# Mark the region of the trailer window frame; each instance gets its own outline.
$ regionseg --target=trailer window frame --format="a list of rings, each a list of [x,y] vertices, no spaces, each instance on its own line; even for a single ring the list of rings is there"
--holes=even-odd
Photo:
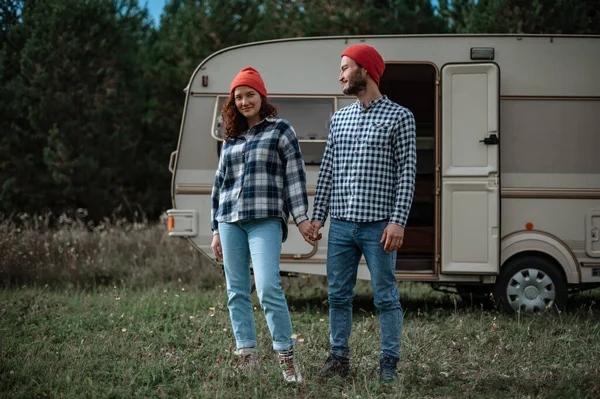
[[[289,121],[295,130],[303,156],[306,165],[320,165],[325,148],[332,116],[339,108],[338,100],[341,99],[342,104],[346,98],[340,98],[339,96],[315,95],[269,95],[269,101],[278,108],[278,117]],[[211,127],[211,136],[218,141],[218,152],[220,152],[223,140],[220,133],[221,125],[221,110],[222,106],[228,97],[228,94],[216,94]],[[301,116],[306,115],[306,108],[294,118],[293,111],[298,108],[298,101],[306,101],[308,105],[314,105],[328,108],[320,110],[321,119],[315,123],[315,117],[307,118]],[[316,133],[307,128],[307,123],[314,129],[315,126],[322,123],[322,129],[320,133]],[[286,111],[286,107],[294,107],[291,112]]]
[[[269,95],[269,101],[278,109],[278,117],[289,121],[294,128],[300,143],[325,143],[326,141],[332,116],[338,108],[338,96],[300,95]],[[318,123],[323,123],[323,130],[320,134],[311,129],[306,130],[306,122],[311,123],[314,129],[314,118],[305,118],[301,119],[292,117],[293,107],[291,112],[285,108],[292,105],[296,107],[300,104],[293,103],[304,100],[316,105],[329,107],[327,110],[321,110],[321,116],[327,115],[326,118],[322,118]],[[218,141],[223,141],[220,131],[222,126],[221,113],[222,106],[229,96],[226,94],[216,95],[211,126],[211,136]]]

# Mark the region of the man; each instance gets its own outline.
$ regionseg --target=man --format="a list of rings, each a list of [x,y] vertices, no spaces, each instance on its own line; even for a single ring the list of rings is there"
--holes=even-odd
[[[413,200],[416,169],[416,145],[415,120],[411,111],[391,101],[379,92],[379,80],[385,68],[384,60],[375,48],[364,44],[350,46],[342,53],[339,79],[345,95],[355,95],[358,101],[336,112],[332,118],[327,143],[318,177],[312,221],[315,240],[329,213],[331,217],[328,244],[327,267],[330,314],[330,353],[321,372],[321,376],[328,377],[337,374],[345,376],[349,373],[350,350],[348,344],[352,323],[352,302],[360,257],[364,254],[371,276],[374,302],[379,311],[381,337],[380,378],[387,382],[397,378],[396,366],[400,356],[399,352],[403,318],[395,276],[396,250],[402,246],[405,226]]]

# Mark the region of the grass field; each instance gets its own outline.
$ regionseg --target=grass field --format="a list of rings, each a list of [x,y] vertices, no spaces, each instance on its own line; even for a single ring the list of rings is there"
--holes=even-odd
[[[5,398],[286,398],[291,397],[308,398],[600,398],[600,311],[596,308],[600,295],[598,290],[571,298],[569,310],[559,313],[554,311],[533,315],[509,315],[498,312],[493,306],[462,302],[458,297],[433,292],[425,284],[399,283],[405,315],[398,383],[384,386],[378,382],[379,325],[367,282],[358,283],[352,337],[352,373],[348,379],[319,380],[316,374],[328,354],[328,311],[325,279],[317,277],[283,278],[283,285],[290,305],[297,342],[296,350],[306,382],[300,386],[284,384],[277,366],[265,320],[254,295],[262,372],[259,376],[246,376],[237,372],[223,277],[219,270],[208,264],[182,240],[168,239],[161,226],[109,226],[93,232],[75,223],[56,231],[34,228],[13,231],[4,224],[0,244],[0,275],[4,289],[0,290],[0,391]]]

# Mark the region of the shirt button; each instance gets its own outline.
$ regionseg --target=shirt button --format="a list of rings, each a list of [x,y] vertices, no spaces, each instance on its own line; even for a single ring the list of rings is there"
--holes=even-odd
[[[355,151],[354,154],[357,155],[358,153],[358,151]]]

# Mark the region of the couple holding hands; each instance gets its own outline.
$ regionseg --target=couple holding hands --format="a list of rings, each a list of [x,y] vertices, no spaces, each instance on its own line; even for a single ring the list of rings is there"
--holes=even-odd
[[[213,231],[212,248],[217,258],[223,260],[228,298],[228,307],[241,367],[248,369],[258,369],[257,343],[251,295],[250,259],[252,261],[257,294],[266,319],[284,379],[289,382],[302,382],[299,364],[295,357],[292,324],[285,296],[281,288],[279,262],[282,244],[286,240],[290,213],[305,241],[312,244],[321,237],[320,230],[329,215],[327,268],[330,338],[329,354],[318,375],[325,378],[336,375],[347,376],[350,368],[350,349],[348,343],[352,327],[352,305],[359,261],[364,254],[370,272],[374,302],[379,312],[381,338],[380,377],[384,382],[397,379],[396,365],[399,359],[403,317],[395,276],[396,252],[402,245],[405,227],[413,200],[416,170],[416,125],[411,111],[391,101],[379,92],[379,82],[385,68],[384,60],[375,48],[364,44],[349,46],[342,54],[339,78],[344,94],[357,96],[357,101],[333,114],[318,177],[312,217],[308,217],[308,202],[304,161],[294,129],[288,121],[277,118],[277,111],[268,101],[265,85],[258,71],[250,67],[242,69],[231,83],[229,98],[223,106],[222,115],[225,128],[224,141],[212,191],[211,227]]]

